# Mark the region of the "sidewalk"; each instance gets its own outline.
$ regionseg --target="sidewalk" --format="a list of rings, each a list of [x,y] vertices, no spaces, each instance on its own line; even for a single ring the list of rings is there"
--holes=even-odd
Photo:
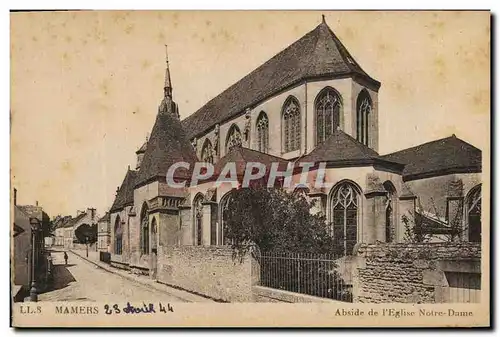
[[[186,302],[214,302],[213,300],[185,291],[173,288],[150,279],[146,276],[142,276],[134,274],[128,271],[113,267],[103,262],[99,261],[99,252],[91,251],[88,252],[88,259],[86,256],[86,250],[75,250],[69,249],[70,252],[91,263],[102,269],[122,277],[128,280],[154,289],[168,294],[178,298]]]

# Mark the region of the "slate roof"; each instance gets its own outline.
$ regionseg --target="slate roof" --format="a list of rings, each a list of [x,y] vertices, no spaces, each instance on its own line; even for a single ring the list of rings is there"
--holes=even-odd
[[[236,116],[244,111],[247,107],[251,107],[274,95],[307,79],[324,78],[344,78],[350,76],[363,78],[378,89],[381,84],[369,76],[358,64],[324,21],[323,22],[314,29],[231,86],[203,106],[193,114],[183,120],[183,124],[188,133],[190,139],[204,133],[216,125]]]
[[[410,148],[382,156],[384,159],[395,160],[406,164],[403,173],[403,178],[405,181],[425,178],[454,173],[476,173],[481,172],[481,168],[482,153],[479,149],[453,135],[452,136],[426,143]]]
[[[390,165],[397,169],[402,170],[404,165],[400,162],[383,159],[377,152],[365,145],[355,139],[338,128],[332,135],[308,154],[298,160],[301,162],[315,162],[313,163],[325,162],[329,165],[344,166],[349,166],[359,164],[373,164],[377,163]]]
[[[75,218],[71,218],[63,227],[65,228],[70,227],[72,227],[87,215],[86,214],[84,211],[83,213],[81,213],[77,216]]]
[[[147,145],[148,141],[146,141],[136,152],[136,154],[145,153],[146,149],[147,149]]]
[[[106,212],[104,216],[99,219],[98,222],[110,222],[110,212]]]
[[[224,167],[228,163],[235,163],[236,167],[236,172],[237,176],[243,176],[245,173],[246,164],[249,162],[254,162],[264,164],[268,170],[271,168],[272,163],[277,162],[278,164],[278,169],[281,171],[285,171],[288,165],[288,161],[282,158],[274,156],[261,152],[240,146],[236,146],[231,148],[229,152],[216,163],[214,169],[215,176],[219,175]]]
[[[60,228],[64,227],[67,223],[69,221],[72,219],[72,216],[58,216],[58,217],[54,222],[54,228]]]
[[[128,169],[124,179],[121,185],[110,210],[110,212],[114,212],[120,210],[129,205],[132,205],[134,201],[134,189],[137,175],[137,171],[132,170]]]
[[[181,123],[174,115],[167,113],[158,113],[147,146],[140,168],[137,174],[136,187],[144,185],[161,177],[165,177],[168,170],[172,164],[180,162],[186,162],[190,164],[192,169],[197,159],[196,154],[191,144],[187,138]],[[186,179],[191,177],[190,170],[180,169],[176,169],[174,178],[181,178]]]

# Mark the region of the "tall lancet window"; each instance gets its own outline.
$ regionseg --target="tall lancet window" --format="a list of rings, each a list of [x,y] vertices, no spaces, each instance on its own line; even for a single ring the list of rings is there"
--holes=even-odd
[[[203,148],[202,146],[201,160],[206,163],[210,163],[213,164],[214,162],[213,153],[214,153],[213,149],[212,144],[208,138],[207,138],[204,143]]]
[[[195,225],[194,239],[195,245],[203,245],[203,195],[200,194],[195,197],[193,204],[194,212],[193,216]]]
[[[237,146],[241,146],[242,144],[242,139],[240,130],[237,125],[233,124],[230,128],[227,135],[226,142],[226,155],[232,147]]]
[[[232,192],[228,192],[221,198],[221,202],[219,204],[220,209],[219,210],[219,228],[218,245],[226,245],[231,244],[231,240],[228,239],[226,235],[227,227],[226,221],[230,215],[229,210],[230,205],[233,200]]]
[[[157,232],[158,230],[157,225],[156,218],[153,217],[151,224],[151,251],[153,252],[157,251]]]
[[[363,89],[358,96],[357,101],[357,134],[356,139],[363,144],[368,145],[369,139],[369,119],[371,114],[372,108],[372,101],[370,96],[367,90]]]
[[[144,256],[145,255],[149,254],[150,241],[149,240],[149,214],[147,204],[144,204],[141,211],[141,222],[140,243],[141,252]]]
[[[391,181],[386,181],[383,185],[386,191],[385,212],[385,238],[386,242],[393,242],[396,238],[395,215],[395,209],[397,200],[396,195],[396,190],[394,186]]]
[[[336,129],[340,127],[340,119],[342,103],[341,96],[334,89],[327,87],[318,94],[315,104],[316,120],[316,143],[319,144],[326,140],[329,136],[333,134]]]
[[[257,143],[258,151],[262,152],[267,153],[269,149],[269,121],[267,116],[265,112],[263,111],[262,110],[257,120],[256,126],[257,132]]]
[[[477,185],[470,191],[466,199],[466,218],[468,229],[468,241],[473,242],[481,242],[481,185]]]
[[[114,253],[118,255],[122,255],[122,243],[123,233],[123,229],[121,221],[120,216],[118,215],[115,221],[114,231],[115,237],[115,246]]]
[[[301,119],[300,105],[298,101],[295,97],[291,96],[285,101],[283,106],[282,115],[283,143],[283,152],[285,153],[296,150],[300,149],[301,135],[301,128],[300,117]]]
[[[334,188],[331,200],[331,216],[333,228],[333,237],[343,244],[344,251],[346,255],[352,255],[354,246],[357,242],[358,214],[359,202],[359,190],[352,183],[344,182]]]

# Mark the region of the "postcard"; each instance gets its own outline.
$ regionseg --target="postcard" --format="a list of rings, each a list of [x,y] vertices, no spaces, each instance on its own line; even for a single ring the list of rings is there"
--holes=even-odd
[[[490,327],[490,70],[490,11],[323,11],[56,11],[11,13],[11,311],[13,327],[417,327]]]

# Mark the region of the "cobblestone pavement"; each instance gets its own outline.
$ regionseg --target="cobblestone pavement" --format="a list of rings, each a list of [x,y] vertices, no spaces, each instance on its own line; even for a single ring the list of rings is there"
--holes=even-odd
[[[68,253],[69,258],[66,266],[63,257],[64,252],[52,252],[54,267],[54,285],[53,289],[38,296],[39,301],[97,301],[101,302],[136,301],[141,301],[152,300],[170,302],[176,302],[180,301],[178,298],[154,289],[148,289],[147,286],[135,283],[120,276],[106,271],[83,259],[71,253]]]

